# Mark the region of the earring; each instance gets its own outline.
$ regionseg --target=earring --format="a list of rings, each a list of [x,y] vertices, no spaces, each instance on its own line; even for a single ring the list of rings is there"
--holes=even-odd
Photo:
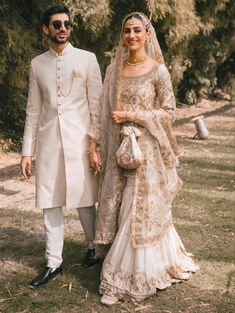
[[[123,40],[121,40],[121,45],[122,47],[126,47],[126,46]]]
[[[148,49],[150,44],[149,39],[146,39],[145,44],[146,49]]]

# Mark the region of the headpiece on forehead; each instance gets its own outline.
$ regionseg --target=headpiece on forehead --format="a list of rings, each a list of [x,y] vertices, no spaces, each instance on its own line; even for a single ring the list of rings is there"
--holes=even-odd
[[[118,47],[117,47],[114,59],[113,71],[112,75],[115,82],[115,89],[113,95],[113,99],[114,107],[119,108],[120,86],[121,75],[124,62],[126,61],[129,55],[128,49],[123,45],[122,38],[123,29],[126,22],[133,17],[133,19],[136,18],[140,20],[146,28],[149,33],[148,43],[145,48],[147,55],[155,60],[159,63],[164,63],[164,61],[161,49],[157,39],[156,33],[154,28],[147,16],[140,12],[132,12],[123,19],[121,35],[120,36]]]
[[[134,12],[130,14],[129,14],[124,18],[122,26],[122,30],[123,30],[125,23],[129,20],[136,19],[140,20],[145,27],[146,31],[149,31],[151,23],[149,19],[148,20],[147,16],[142,13],[138,12]]]

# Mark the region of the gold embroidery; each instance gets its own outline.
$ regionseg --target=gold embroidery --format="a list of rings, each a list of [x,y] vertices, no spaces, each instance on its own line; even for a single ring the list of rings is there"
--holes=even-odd
[[[163,289],[169,286],[173,283],[178,282],[182,280],[188,279],[191,273],[195,272],[197,268],[192,259],[188,256],[186,252],[179,250],[179,253],[177,255],[177,263],[173,264],[169,267],[162,267],[162,271],[157,273],[152,277],[147,277],[145,273],[135,272],[134,270],[130,272],[119,267],[118,270],[110,263],[105,263],[105,264],[102,270],[101,279],[100,291],[102,294],[109,293],[121,298],[126,294],[135,299],[136,300],[142,300],[146,298],[155,293],[157,288]]]
[[[182,183],[175,169],[178,163],[175,153],[176,142],[172,145],[173,134],[170,127],[167,133],[164,127],[172,118],[168,111],[175,109],[175,100],[169,74],[164,65],[153,68],[150,72],[139,77],[122,77],[120,87],[116,83],[115,79],[112,75],[112,64],[108,69],[102,102],[101,121],[101,138],[102,160],[104,165],[100,180],[100,198],[97,215],[96,238],[95,242],[105,244],[110,243],[114,240],[117,230],[117,222],[125,184],[125,176],[133,176],[135,180],[135,186],[132,209],[132,221],[131,225],[132,235],[132,243],[134,247],[150,246],[157,242],[171,222],[171,204]],[[146,130],[138,142],[144,156],[145,162],[135,171],[122,171],[116,161],[116,152],[120,144],[120,131],[122,126],[115,124],[111,117],[113,109],[112,99],[117,92],[117,88],[120,88],[118,104],[120,109],[137,111],[136,127]]]

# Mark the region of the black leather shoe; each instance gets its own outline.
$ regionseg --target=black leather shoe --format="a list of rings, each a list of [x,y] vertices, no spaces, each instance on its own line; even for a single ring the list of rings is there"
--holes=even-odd
[[[60,267],[56,269],[53,272],[53,268],[49,267],[46,267],[44,271],[40,274],[33,280],[31,281],[29,285],[31,288],[35,288],[40,286],[41,285],[46,283],[50,280],[54,278],[60,274],[62,273],[62,266],[60,266]]]
[[[92,267],[97,265],[99,261],[96,257],[95,259],[95,249],[88,249],[88,250],[84,259],[82,263],[82,266],[87,267]]]

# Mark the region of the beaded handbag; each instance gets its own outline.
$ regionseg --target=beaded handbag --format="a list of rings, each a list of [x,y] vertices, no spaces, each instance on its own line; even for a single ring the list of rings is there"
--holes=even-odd
[[[143,162],[144,158],[140,148],[137,141],[137,138],[141,136],[141,131],[137,128],[133,126],[124,126],[121,132],[122,136],[123,134],[123,139],[116,153],[117,161],[118,165],[122,168],[125,169],[137,169]]]

